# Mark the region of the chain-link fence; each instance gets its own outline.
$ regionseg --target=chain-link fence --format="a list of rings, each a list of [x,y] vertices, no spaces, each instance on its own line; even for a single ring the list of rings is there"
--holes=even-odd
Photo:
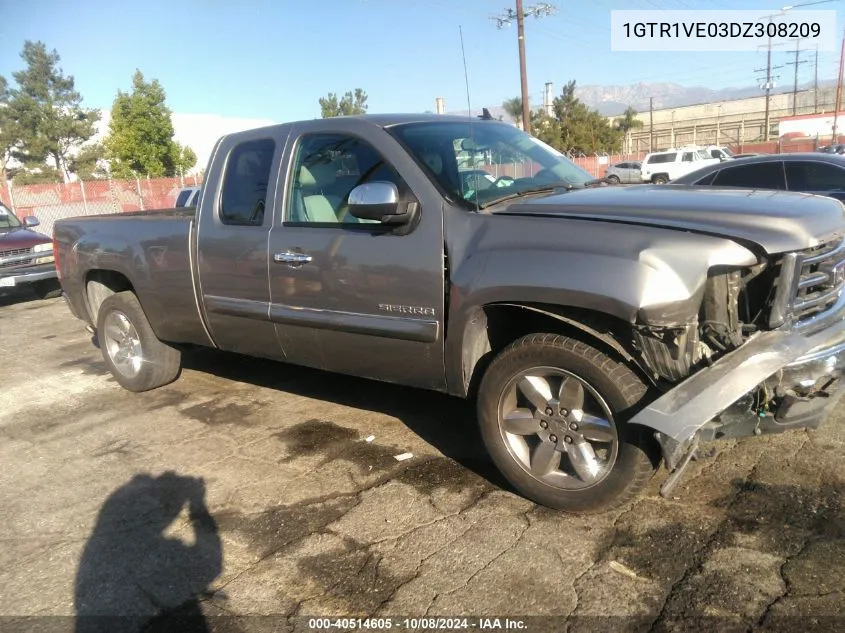
[[[35,216],[40,222],[39,231],[52,236],[53,224],[58,219],[70,217],[167,208],[173,207],[179,190],[184,186],[201,185],[201,179],[195,176],[183,178],[170,178],[123,180],[100,180],[16,186],[9,182],[5,187],[0,186],[0,198],[18,217]]]

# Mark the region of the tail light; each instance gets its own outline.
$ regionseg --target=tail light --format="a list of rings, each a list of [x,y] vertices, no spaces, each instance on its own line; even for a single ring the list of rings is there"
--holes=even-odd
[[[52,242],[53,248],[53,253],[56,271],[58,280],[61,280],[60,264],[59,253],[59,245],[54,235]]]

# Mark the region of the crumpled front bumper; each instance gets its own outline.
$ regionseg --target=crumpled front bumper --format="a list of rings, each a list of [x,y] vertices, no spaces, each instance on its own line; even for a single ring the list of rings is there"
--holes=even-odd
[[[657,432],[668,467],[672,468],[683,453],[683,449],[700,431],[721,428],[723,433],[714,432],[712,438],[750,434],[742,431],[747,428],[752,433],[790,428],[816,427],[824,420],[843,392],[842,376],[845,371],[845,319],[840,319],[830,326],[811,335],[779,330],[754,334],[746,343],[690,377],[660,397],[634,416],[629,423],[647,426]],[[767,413],[754,407],[752,392],[759,388],[776,397],[777,407]],[[732,433],[730,424],[712,424],[722,416],[735,421],[738,432]]]

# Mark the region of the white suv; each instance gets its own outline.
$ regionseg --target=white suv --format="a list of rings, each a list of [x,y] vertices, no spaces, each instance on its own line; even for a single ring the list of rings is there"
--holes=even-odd
[[[699,169],[707,165],[720,162],[719,158],[711,158],[709,152],[703,149],[683,148],[651,153],[647,154],[642,164],[641,177],[643,182],[650,182],[656,184],[663,184]]]

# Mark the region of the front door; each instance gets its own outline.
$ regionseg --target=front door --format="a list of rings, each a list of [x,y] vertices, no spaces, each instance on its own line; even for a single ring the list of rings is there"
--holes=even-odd
[[[440,390],[445,386],[443,359],[444,272],[441,200],[418,168],[409,168],[407,155],[385,131],[368,124],[367,141],[353,131],[362,122],[337,120],[326,132],[327,122],[311,133],[307,124],[294,131],[281,218],[270,234],[270,312],[288,361],[343,373]],[[348,195],[355,186],[375,181],[387,181],[408,192],[419,202],[419,222],[400,230],[373,221],[359,220],[347,212]],[[395,167],[403,162],[404,174]]]
[[[268,235],[273,217],[276,181],[289,127],[277,126],[239,134],[236,139],[224,138],[216,148],[211,173],[206,174],[206,182],[219,183],[216,189],[204,191],[200,201],[196,258],[198,274],[198,287],[213,340],[222,349],[250,355],[283,358],[274,327],[269,318],[270,294],[268,284]]]

